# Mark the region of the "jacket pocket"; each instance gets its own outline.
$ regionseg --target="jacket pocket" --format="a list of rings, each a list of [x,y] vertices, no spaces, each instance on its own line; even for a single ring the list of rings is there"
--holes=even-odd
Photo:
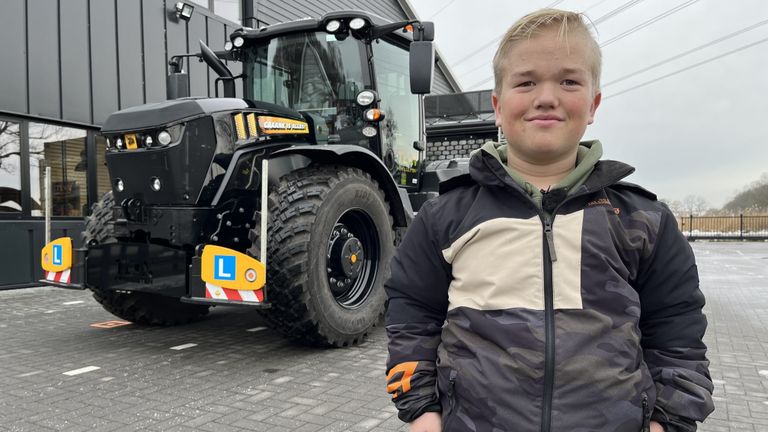
[[[446,396],[448,404],[447,410],[444,410],[442,416],[442,426],[444,431],[450,431],[449,427],[453,422],[456,416],[456,403],[455,384],[458,372],[452,368],[449,373],[449,377],[446,390]]]
[[[642,393],[642,413],[643,415],[641,432],[650,432],[650,425],[651,417],[652,413],[649,404],[648,397],[646,393]]]

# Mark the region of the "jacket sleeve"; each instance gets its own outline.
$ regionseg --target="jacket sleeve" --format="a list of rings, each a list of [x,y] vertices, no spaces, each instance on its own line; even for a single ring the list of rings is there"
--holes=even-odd
[[[440,342],[442,326],[445,319],[448,302],[447,292],[450,281],[450,267],[444,259],[431,221],[435,201],[430,201],[422,207],[403,240],[391,264],[391,276],[385,285],[388,297],[386,328],[388,338],[387,391],[391,393],[401,420],[410,423],[426,411],[441,411],[436,389],[436,365],[437,349]]]
[[[674,216],[664,207],[657,236],[650,255],[644,260],[637,283],[642,307],[640,323],[644,359],[654,380],[657,394],[652,419],[662,424],[667,432],[696,431],[696,421],[702,422],[714,409],[712,398],[713,384],[710,377],[703,338],[707,324],[706,318],[702,312],[705,300],[699,286],[698,273],[692,249],[678,228]]]

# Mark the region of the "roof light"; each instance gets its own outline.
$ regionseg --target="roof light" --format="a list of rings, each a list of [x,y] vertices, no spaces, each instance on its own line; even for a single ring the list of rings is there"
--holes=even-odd
[[[349,23],[349,27],[354,30],[358,30],[362,28],[366,25],[366,21],[362,18],[356,17],[358,18],[353,18]]]
[[[227,51],[231,51],[233,48],[233,43],[230,41],[226,41],[224,45],[224,49]]]
[[[152,177],[150,184],[151,187],[153,191],[157,192],[160,191],[161,187],[161,182],[159,178],[157,177]]]
[[[233,41],[234,48],[235,47],[239,48],[242,47],[244,45],[244,41],[243,37],[239,36],[237,36]]]
[[[333,33],[337,31],[338,31],[341,26],[341,25],[340,21],[336,20],[330,20],[326,25],[326,31],[329,33]]]
[[[118,192],[123,192],[125,188],[123,180],[119,178],[118,177],[115,181],[115,186]]]
[[[116,147],[119,149],[123,149],[123,142],[121,138],[117,138]]]
[[[150,136],[146,136],[145,141],[145,145],[146,147],[150,147],[152,146],[154,142],[152,137]]]

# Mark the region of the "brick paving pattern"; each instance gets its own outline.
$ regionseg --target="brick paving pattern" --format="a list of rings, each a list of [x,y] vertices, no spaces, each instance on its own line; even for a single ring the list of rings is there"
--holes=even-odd
[[[0,431],[326,431],[406,431],[384,391],[385,335],[382,329],[375,330],[367,342],[355,348],[319,350],[296,346],[270,331],[252,310],[236,308],[214,308],[210,317],[202,322],[173,328],[154,328],[116,323],[98,328],[90,325],[118,320],[97,305],[88,292],[43,287],[0,292],[0,419]],[[710,324],[706,337],[715,387],[716,410],[700,431],[768,431],[768,243],[696,243],[692,244],[698,259],[702,287],[708,299],[706,310]]]

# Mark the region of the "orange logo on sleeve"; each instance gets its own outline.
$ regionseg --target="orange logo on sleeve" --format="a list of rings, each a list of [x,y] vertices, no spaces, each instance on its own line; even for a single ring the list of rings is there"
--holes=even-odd
[[[418,362],[405,362],[399,364],[392,368],[387,376],[387,392],[392,393],[393,399],[402,394],[408,392],[411,388],[411,378],[413,375],[418,364]],[[396,382],[394,378],[400,374],[402,374],[398,380]],[[402,390],[399,393],[398,390]]]

